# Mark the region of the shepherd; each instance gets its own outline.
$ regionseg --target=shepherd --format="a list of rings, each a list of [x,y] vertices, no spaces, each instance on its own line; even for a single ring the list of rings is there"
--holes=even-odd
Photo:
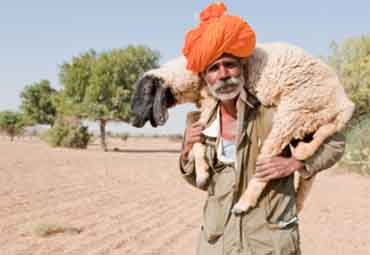
[[[344,136],[339,133],[329,136],[311,157],[305,160],[299,160],[292,155],[288,146],[280,155],[257,161],[260,146],[269,133],[275,111],[274,107],[267,107],[259,102],[257,98],[248,91],[245,76],[252,75],[242,68],[241,60],[251,55],[256,45],[255,31],[240,16],[224,15],[227,7],[222,3],[209,5],[201,14],[201,24],[187,33],[183,50],[188,69],[199,74],[206,84],[209,91],[218,101],[210,111],[212,114],[206,123],[189,121],[185,132],[182,151],[180,158],[180,170],[186,180],[196,187],[195,161],[190,152],[194,143],[203,143],[206,147],[206,157],[211,172],[207,186],[203,187],[208,193],[203,212],[203,219],[197,249],[197,255],[251,254],[260,255],[274,254],[281,255],[300,254],[299,232],[293,173],[297,171],[302,177],[311,178],[319,172],[332,166],[344,153]],[[249,182],[253,177],[268,183],[255,206],[247,214],[232,214],[232,209],[247,188]],[[309,142],[312,136],[306,136],[303,140]],[[291,141],[293,146],[300,141]]]

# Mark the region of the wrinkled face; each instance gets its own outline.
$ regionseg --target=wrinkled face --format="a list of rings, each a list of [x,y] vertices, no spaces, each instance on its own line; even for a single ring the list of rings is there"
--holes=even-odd
[[[148,75],[143,77],[138,81],[134,95],[132,99],[131,105],[131,109],[134,114],[134,117],[132,121],[132,125],[136,127],[143,127],[148,119],[153,127],[157,127],[159,125],[163,125],[167,121],[168,117],[168,108],[174,106],[176,102],[174,97],[169,88],[163,86],[163,81],[159,78],[152,76]]]
[[[230,56],[223,56],[215,61],[210,65],[206,69],[203,74],[204,80],[206,81],[208,88],[210,92],[214,97],[219,99],[223,101],[232,99],[239,95],[240,92],[245,83],[240,60],[237,58]]]

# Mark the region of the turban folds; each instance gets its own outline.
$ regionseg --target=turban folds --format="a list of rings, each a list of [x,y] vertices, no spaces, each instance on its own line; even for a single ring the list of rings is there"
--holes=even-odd
[[[238,57],[244,58],[250,55],[255,47],[256,43],[256,36],[253,30],[241,17],[237,16],[224,15],[227,7],[222,3],[213,3],[206,7],[200,14],[200,24],[196,27],[186,33],[184,46],[182,52],[187,60],[187,69],[197,73],[204,71],[206,67],[214,61],[224,53],[228,53]]]

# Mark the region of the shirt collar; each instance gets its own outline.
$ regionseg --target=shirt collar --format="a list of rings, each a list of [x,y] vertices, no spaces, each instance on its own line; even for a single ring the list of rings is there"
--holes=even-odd
[[[218,136],[220,128],[220,108],[218,103],[216,115],[216,119],[206,128],[202,131],[203,134],[208,137],[214,137],[216,138]]]

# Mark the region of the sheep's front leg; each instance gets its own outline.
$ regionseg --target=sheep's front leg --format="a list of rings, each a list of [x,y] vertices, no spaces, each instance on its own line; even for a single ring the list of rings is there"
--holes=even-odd
[[[237,203],[233,206],[232,212],[236,214],[240,214],[248,211],[250,208],[255,207],[259,198],[267,184],[267,182],[261,181],[254,177],[248,182],[247,188],[244,192]],[[269,158],[275,155],[278,155],[285,146],[286,144],[285,140],[282,137],[279,132],[280,131],[279,127],[275,127],[270,133],[268,137],[264,142],[259,155],[257,159],[262,159]]]
[[[204,187],[207,183],[209,176],[208,167],[209,169],[209,167],[205,159],[205,155],[206,151],[205,145],[204,145],[200,143],[195,143],[193,146],[193,151],[195,159],[196,182],[196,183],[198,187]]]
[[[206,152],[206,148],[204,144],[199,143],[195,143],[192,149],[195,160],[196,185],[201,188],[205,186],[207,183],[210,175],[208,171],[209,166],[205,158]],[[211,99],[202,101],[202,108],[201,112],[191,112],[187,114],[187,126],[194,122],[198,121],[202,123],[206,123],[206,121],[209,116],[210,112],[209,113],[211,107],[205,107],[212,103]]]

